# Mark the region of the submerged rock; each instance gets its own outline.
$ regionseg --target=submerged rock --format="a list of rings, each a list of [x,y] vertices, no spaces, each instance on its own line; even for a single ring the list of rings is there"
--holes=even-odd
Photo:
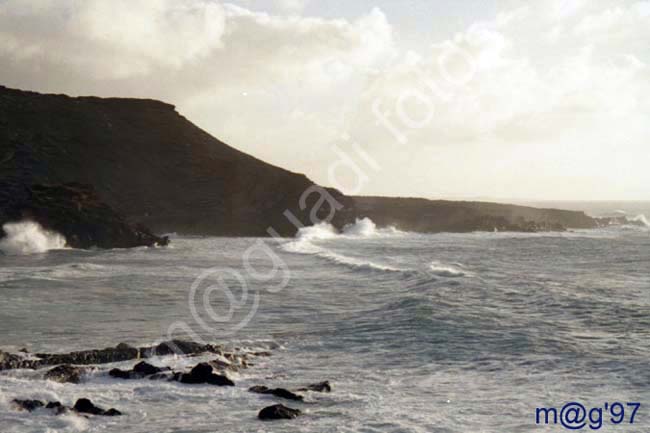
[[[296,401],[302,401],[303,397],[288,390],[282,388],[278,388],[272,389],[265,386],[254,386],[249,388],[249,392],[261,394],[273,395],[277,397],[283,398]]]
[[[85,413],[94,415],[105,416],[118,416],[123,414],[121,412],[113,408],[105,410],[94,405],[90,400],[85,398],[82,398],[77,400],[73,408],[73,410],[79,413]]]
[[[87,370],[84,368],[73,366],[68,364],[64,364],[58,366],[51,369],[45,373],[44,378],[50,380],[61,383],[73,383],[78,384],[81,380],[81,376],[85,374]]]
[[[306,387],[298,389],[298,391],[304,391],[325,392],[331,392],[332,389],[330,384],[329,381],[324,381],[319,383],[307,385]]]
[[[270,406],[263,409],[259,412],[258,417],[261,420],[273,420],[288,419],[292,419],[296,418],[302,414],[300,410],[287,407],[281,404],[276,405]]]

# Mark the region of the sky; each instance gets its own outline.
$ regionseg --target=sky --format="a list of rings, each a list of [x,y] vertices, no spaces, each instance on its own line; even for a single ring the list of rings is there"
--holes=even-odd
[[[306,175],[314,181],[353,194],[439,198],[483,198],[519,200],[650,200],[650,1],[600,0],[354,0],[239,0],[228,3],[214,0],[0,0],[0,85],[51,93],[163,99],[175,105],[181,114],[220,139],[263,160]]]

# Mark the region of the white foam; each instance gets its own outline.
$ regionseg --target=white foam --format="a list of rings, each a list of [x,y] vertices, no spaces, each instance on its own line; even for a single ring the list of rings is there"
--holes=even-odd
[[[357,269],[376,270],[390,272],[405,272],[409,270],[394,267],[337,253],[315,244],[314,241],[322,240],[366,238],[387,236],[404,235],[393,227],[378,229],[373,221],[368,218],[364,218],[344,227],[341,234],[331,224],[321,223],[317,225],[301,228],[296,235],[296,239],[280,246],[286,251],[301,254],[314,255],[334,263]]]
[[[465,276],[467,273],[458,267],[450,265],[444,264],[438,261],[433,261],[429,266],[429,271],[433,274],[437,276],[443,277],[454,278]]]
[[[641,214],[633,218],[628,218],[630,222],[631,221],[636,222],[640,222],[646,227],[650,227],[650,223],[646,217],[645,215]]]
[[[21,255],[43,253],[52,250],[65,248],[66,244],[65,238],[58,233],[46,230],[38,223],[31,221],[24,221],[15,223],[7,223],[3,225],[3,229],[7,236],[0,241],[0,250],[9,255]]]

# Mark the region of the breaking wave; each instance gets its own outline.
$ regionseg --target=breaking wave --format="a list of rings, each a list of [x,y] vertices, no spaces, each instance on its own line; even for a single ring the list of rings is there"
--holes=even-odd
[[[58,233],[46,230],[38,223],[30,221],[25,221],[14,223],[7,223],[3,225],[3,229],[7,236],[0,241],[0,251],[8,255],[22,255],[43,253],[51,250],[60,249],[64,249],[66,245],[66,241],[64,237]]]
[[[646,217],[645,215],[641,214],[633,218],[628,218],[628,220],[632,222],[641,223],[646,227],[650,227],[650,223]]]
[[[384,228],[377,228],[374,222],[368,218],[364,218],[344,227],[340,233],[330,224],[324,222],[313,226],[301,228],[296,235],[296,239],[282,245],[281,248],[288,252],[300,254],[314,255],[327,260],[333,263],[346,266],[350,268],[390,272],[411,272],[411,269],[403,269],[367,260],[336,253],[324,247],[315,244],[314,241],[333,239],[348,239],[395,236],[406,234],[392,227]]]
[[[466,273],[464,270],[460,269],[460,265],[454,266],[441,263],[442,262],[434,261],[429,265],[429,272],[434,275],[441,277],[454,278],[462,277],[466,275]]]

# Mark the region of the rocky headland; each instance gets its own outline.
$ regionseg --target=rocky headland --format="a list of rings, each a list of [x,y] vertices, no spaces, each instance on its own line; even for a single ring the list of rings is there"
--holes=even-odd
[[[16,90],[0,86],[0,225],[23,218],[33,219],[46,228],[60,232],[72,247],[85,248],[94,246],[107,248],[162,244],[168,242],[152,233],[171,233],[219,236],[293,236],[300,225],[311,225],[314,216],[322,220],[331,213],[329,202],[322,202],[325,193],[338,202],[332,223],[339,228],[360,218],[369,217],[379,226],[391,225],[400,229],[425,233],[483,231],[541,231],[599,227],[599,222],[581,212],[479,202],[438,201],[413,198],[350,197],[334,189],[320,187],[306,177],[266,163],[235,149],[200,129],[178,113],[173,105],[153,100],[86,97],[73,97]]]

